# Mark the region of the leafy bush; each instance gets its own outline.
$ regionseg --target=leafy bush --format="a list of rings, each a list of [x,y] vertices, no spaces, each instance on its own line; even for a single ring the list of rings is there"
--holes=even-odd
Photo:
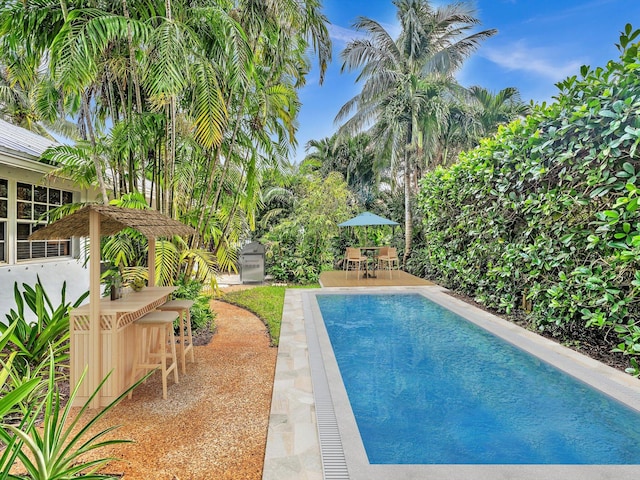
[[[184,275],[180,275],[174,286],[178,287],[173,294],[175,298],[190,299],[194,299],[199,296],[203,286],[203,282],[198,281],[190,278],[186,278]]]
[[[495,137],[483,141],[478,148],[461,156],[461,161],[448,169],[439,169],[424,177],[418,201],[425,218],[424,247],[412,258],[411,269],[438,279],[446,285],[470,294],[482,303],[505,312],[511,312],[525,297],[532,302],[532,318],[539,327],[564,335],[583,327],[600,327],[603,339],[614,329],[621,339],[617,350],[634,356],[640,352],[640,330],[635,326],[640,316],[640,194],[638,146],[640,142],[640,60],[637,43],[633,44],[640,32],[627,25],[620,38],[620,62],[610,61],[605,68],[582,67],[580,77],[573,76],[558,84],[559,92],[554,103],[536,107],[530,116],[500,129]]]
[[[287,249],[279,248],[272,244],[272,247],[269,253],[269,257],[270,261],[267,267],[267,273],[273,277],[276,281],[287,282],[294,282],[300,284],[308,284],[318,281],[321,266],[312,263],[312,259],[300,256],[296,257],[288,256]]]
[[[192,327],[195,331],[204,329],[211,326],[214,316],[209,303],[211,296],[202,293],[203,282],[181,276],[176,283],[177,289],[172,296],[177,299],[185,299],[194,300],[194,304],[190,310]],[[179,328],[179,324],[176,320],[176,329]]]
[[[14,368],[18,376],[27,375],[30,371],[39,369],[48,360],[50,352],[57,367],[68,358],[69,322],[69,311],[82,303],[87,296],[88,292],[82,295],[72,304],[66,301],[66,282],[63,283],[60,306],[55,307],[45,292],[39,277],[34,287],[24,284],[22,293],[16,282],[14,286],[14,296],[16,304],[16,309],[11,309],[10,313],[6,315],[9,325],[15,325],[7,338],[9,348],[17,352]],[[36,321],[30,321],[25,315],[25,305],[35,315]],[[0,323],[0,334],[8,332],[9,326]]]
[[[211,296],[205,295],[200,295],[195,300],[195,302],[190,311],[191,313],[191,318],[192,328],[196,331],[212,327],[214,315],[210,308],[210,302]]]

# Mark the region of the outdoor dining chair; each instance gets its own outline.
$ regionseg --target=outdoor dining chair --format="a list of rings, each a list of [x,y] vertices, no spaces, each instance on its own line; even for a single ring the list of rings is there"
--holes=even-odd
[[[380,249],[378,257],[378,264],[381,269],[385,263],[389,272],[391,279],[392,277],[392,269],[397,268],[399,269],[399,259],[397,253],[397,249],[394,247],[384,247]]]
[[[345,269],[345,278],[348,278],[348,273],[350,264],[354,264],[357,266],[356,270],[360,272],[361,268],[362,262],[365,262],[365,266],[368,259],[368,257],[362,255],[359,248],[347,247],[345,257],[345,263],[344,261]]]

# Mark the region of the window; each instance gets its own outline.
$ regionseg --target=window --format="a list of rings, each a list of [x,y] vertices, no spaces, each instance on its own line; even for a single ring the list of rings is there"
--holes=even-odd
[[[72,192],[65,191],[44,186],[39,186],[18,182],[16,189],[16,237],[17,241],[16,250],[16,260],[23,260],[67,256],[71,254],[71,239],[39,241],[29,241],[28,237],[39,228],[45,225],[48,219],[48,212],[52,209],[64,204],[72,203]]]
[[[7,251],[6,246],[8,211],[8,181],[5,179],[0,179],[0,263],[5,263],[7,260]]]

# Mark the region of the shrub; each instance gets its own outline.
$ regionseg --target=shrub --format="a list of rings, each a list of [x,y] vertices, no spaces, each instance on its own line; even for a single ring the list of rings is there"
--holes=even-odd
[[[177,289],[172,296],[177,299],[185,299],[194,300],[194,304],[190,311],[192,328],[196,331],[204,329],[212,325],[214,316],[209,303],[212,296],[202,293],[203,282],[181,276],[176,283]],[[179,324],[176,320],[176,329],[179,328]]]
[[[267,248],[266,252],[267,272],[279,281],[308,284],[317,282],[320,272],[333,269],[335,260],[343,256],[345,250],[341,248],[341,236],[346,234],[345,229],[340,229],[337,224],[348,219],[352,214],[352,197],[341,175],[335,172],[324,178],[311,174],[300,177],[298,188],[299,199],[295,206],[291,215],[272,228],[264,237]]]
[[[640,352],[640,333],[634,324],[640,316],[640,194],[638,146],[640,142],[640,60],[637,44],[631,43],[640,33],[628,24],[620,38],[621,61],[612,61],[604,68],[582,67],[580,77],[573,76],[558,84],[559,92],[554,103],[536,107],[530,116],[501,128],[496,136],[483,141],[478,148],[461,156],[461,161],[450,168],[437,170],[423,177],[418,201],[425,218],[425,247],[415,256],[411,268],[437,278],[446,285],[474,296],[478,301],[504,312],[512,311],[524,296],[533,303],[533,318],[539,328],[567,335],[581,327],[598,327],[604,338],[614,329],[620,337],[619,351],[634,355]]]

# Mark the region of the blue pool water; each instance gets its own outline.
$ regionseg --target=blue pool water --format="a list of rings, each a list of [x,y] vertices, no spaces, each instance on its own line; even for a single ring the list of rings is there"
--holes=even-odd
[[[362,295],[319,295],[317,299],[334,351],[369,461],[374,464],[640,464],[640,414],[565,374],[418,294]]]

